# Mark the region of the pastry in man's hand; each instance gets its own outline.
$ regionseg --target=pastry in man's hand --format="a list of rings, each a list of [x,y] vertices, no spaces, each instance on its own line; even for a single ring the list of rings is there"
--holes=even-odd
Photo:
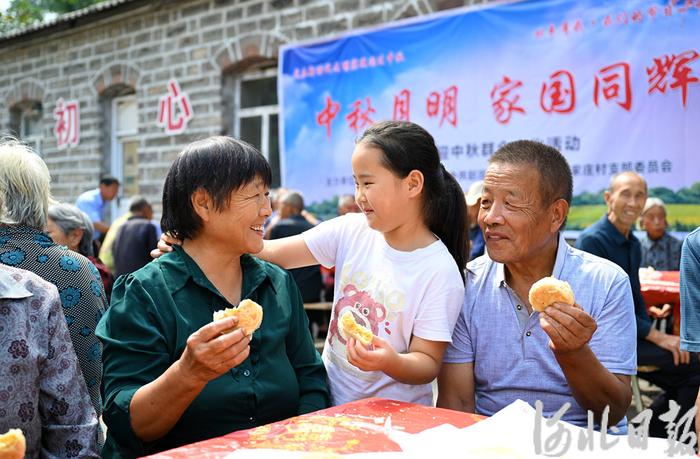
[[[20,459],[24,458],[26,449],[26,441],[21,429],[10,429],[7,433],[0,435],[0,459]]]
[[[372,343],[374,336],[372,332],[365,327],[357,323],[352,312],[346,310],[341,316],[339,320],[341,329],[347,337],[352,337],[361,342],[363,345],[368,346]]]
[[[226,308],[226,309],[214,312],[213,317],[214,321],[233,316],[238,318],[238,324],[234,328],[223,331],[226,333],[233,331],[239,328],[243,329],[244,333],[248,336],[252,335],[260,326],[263,319],[263,310],[261,306],[255,302],[249,299],[245,299],[240,302],[238,306],[234,308]]]
[[[565,304],[574,305],[574,294],[568,282],[557,279],[553,277],[546,277],[539,280],[533,284],[529,292],[529,301],[534,310],[539,311],[544,311],[547,307],[556,302],[567,303]]]

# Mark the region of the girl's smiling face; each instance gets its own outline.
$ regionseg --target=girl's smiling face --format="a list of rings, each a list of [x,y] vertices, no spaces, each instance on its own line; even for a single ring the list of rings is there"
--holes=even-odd
[[[382,151],[374,146],[360,142],[356,146],[352,156],[352,167],[355,184],[355,197],[357,203],[367,218],[370,227],[383,233],[391,232],[403,223],[407,214],[403,211],[408,203],[408,198],[405,192],[404,179],[399,178],[382,163]]]

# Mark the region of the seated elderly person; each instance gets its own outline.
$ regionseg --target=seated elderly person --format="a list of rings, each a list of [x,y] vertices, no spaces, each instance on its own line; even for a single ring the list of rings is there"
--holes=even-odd
[[[106,296],[110,298],[113,281],[113,277],[106,265],[94,255],[92,242],[93,236],[93,224],[89,217],[82,211],[74,205],[62,203],[58,203],[49,205],[47,223],[47,232],[55,243],[66,246],[71,250],[81,254],[90,260],[99,272]]]
[[[50,174],[43,160],[27,147],[14,140],[0,142],[0,201],[4,202],[0,215],[0,263],[31,271],[55,285],[58,289],[71,338],[89,394],[98,417],[102,414],[100,387],[102,376],[102,366],[101,361],[102,347],[95,334],[97,323],[107,307],[107,301],[98,271],[88,259],[64,246],[55,243],[45,231],[50,193]]]
[[[98,421],[81,374],[64,317],[58,292],[54,285],[27,271],[0,265],[0,355],[0,377],[4,393],[0,400],[0,434],[12,428],[20,428],[26,439],[26,457],[99,457],[98,440]]]
[[[98,335],[104,344],[104,419],[109,431],[103,455],[110,457],[144,455],[328,407],[329,399],[325,370],[311,338],[301,297],[292,277],[280,268],[249,255],[263,250],[263,222],[271,213],[268,191],[272,170],[262,155],[251,145],[228,137],[212,137],[189,144],[174,162],[166,178],[163,195],[163,229],[182,241],[182,245],[133,273],[119,278],[114,285],[111,307],[99,325]],[[212,322],[213,312],[238,305],[242,299],[251,299],[261,305],[264,312],[261,328],[248,337],[241,329],[230,331],[238,322],[232,317]]]
[[[639,238],[641,253],[640,267],[645,268],[649,267],[663,271],[679,271],[682,242],[669,234],[666,230],[668,225],[666,208],[664,203],[660,198],[648,197],[639,219],[639,225],[646,233]],[[672,304],[651,305],[648,312],[652,317],[660,319],[671,316],[672,310]],[[673,321],[669,320],[668,325],[671,331]]]
[[[583,426],[587,424],[587,409],[592,412],[597,423],[601,423],[605,409],[609,407],[608,423],[626,429],[625,414],[631,402],[630,377],[636,370],[634,306],[628,276],[613,263],[570,247],[562,233],[572,196],[572,173],[564,157],[555,149],[532,140],[507,143],[491,157],[484,179],[479,223],[484,233],[487,255],[468,263],[465,302],[445,357],[439,380],[438,406],[491,415],[519,398],[534,406],[536,400],[543,401],[543,415],[550,417],[568,401],[572,405],[561,419]],[[541,312],[534,311],[527,295],[533,283],[548,275],[568,282],[573,289],[576,304],[554,303]]]
[[[639,225],[646,232],[639,240],[641,247],[641,267],[651,267],[657,270],[666,271],[679,271],[682,242],[672,236],[666,231],[668,224],[665,204],[660,198],[648,197],[641,214]]]

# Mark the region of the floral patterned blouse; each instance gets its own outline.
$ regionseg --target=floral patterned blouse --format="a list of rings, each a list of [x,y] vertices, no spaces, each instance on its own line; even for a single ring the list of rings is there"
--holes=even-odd
[[[58,293],[55,286],[30,272],[0,265],[0,432],[5,432],[11,428],[21,428],[27,440],[26,457],[99,457],[98,442],[98,420],[79,369],[77,360],[63,314]]]
[[[58,289],[63,310],[78,361],[90,395],[93,406],[99,418],[102,412],[100,389],[102,377],[102,345],[95,335],[95,327],[107,308],[107,301],[99,272],[95,266],[85,257],[62,246],[54,243],[48,234],[32,228],[19,226],[0,226],[0,263],[30,271],[55,285]]]

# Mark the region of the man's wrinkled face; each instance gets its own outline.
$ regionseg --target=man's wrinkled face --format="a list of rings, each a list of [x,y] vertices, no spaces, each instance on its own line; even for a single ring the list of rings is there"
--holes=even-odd
[[[490,258],[501,263],[517,263],[526,261],[537,253],[551,237],[550,225],[547,210],[550,206],[542,204],[539,189],[540,178],[538,172],[531,166],[502,163],[492,163],[486,171],[478,220],[483,231],[486,247]]]

